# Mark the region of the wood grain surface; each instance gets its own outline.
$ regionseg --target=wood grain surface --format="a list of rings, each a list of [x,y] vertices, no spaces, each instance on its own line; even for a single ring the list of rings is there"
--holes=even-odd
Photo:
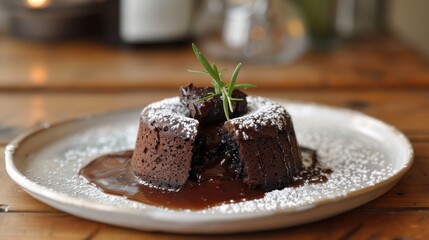
[[[31,43],[3,37],[0,46],[0,85],[1,89],[7,89],[94,90],[107,90],[114,91],[122,89],[173,88],[191,82],[201,82],[199,75],[187,72],[187,69],[200,69],[198,62],[190,49],[190,43],[172,47],[144,47],[129,49],[111,47],[92,42],[44,43]],[[287,65],[244,65],[240,74],[240,79],[249,83],[255,83],[261,88],[287,88],[291,89],[304,88],[376,88],[429,87],[429,63],[421,56],[412,51],[396,39],[384,36],[341,44],[334,51],[309,52],[293,64]],[[219,65],[232,70],[236,64],[228,62],[216,61]]]
[[[22,190],[7,176],[4,166],[4,157],[0,156],[0,239],[429,239],[429,97],[429,62],[400,42],[387,35],[375,38],[347,43],[330,52],[311,52],[294,64],[286,66],[249,66],[243,69],[241,81],[253,82],[263,87],[247,92],[253,95],[259,95],[281,100],[313,102],[358,110],[380,119],[404,132],[411,141],[416,155],[414,166],[396,186],[383,196],[361,207],[332,218],[301,226],[264,232],[219,236],[185,235],[146,232],[111,226],[78,218],[56,210],[32,198]],[[185,48],[149,48],[120,50],[90,42],[75,42],[56,44],[38,44],[19,41],[6,37],[0,37],[0,150],[12,139],[29,128],[48,122],[54,122],[78,116],[131,108],[140,108],[153,101],[177,94],[178,86],[192,80],[201,81],[186,73],[186,69],[197,67],[192,55]]]

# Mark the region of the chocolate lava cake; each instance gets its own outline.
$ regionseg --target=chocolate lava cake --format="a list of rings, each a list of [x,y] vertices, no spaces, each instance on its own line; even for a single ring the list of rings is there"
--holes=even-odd
[[[228,168],[235,178],[243,179],[244,183],[252,188],[258,188],[266,191],[283,188],[289,184],[302,168],[301,157],[294,131],[291,118],[284,107],[268,99],[257,97],[250,97],[238,90],[234,90],[233,96],[244,100],[233,102],[234,111],[231,120],[226,121],[222,106],[222,99],[218,97],[201,102],[195,101],[214,91],[212,87],[195,87],[191,84],[180,89],[180,97],[169,98],[149,105],[143,109],[140,119],[140,124],[135,148],[131,163],[133,171],[142,181],[154,187],[175,190],[180,189],[190,179],[199,181],[202,174],[208,167],[221,161],[228,164]]]

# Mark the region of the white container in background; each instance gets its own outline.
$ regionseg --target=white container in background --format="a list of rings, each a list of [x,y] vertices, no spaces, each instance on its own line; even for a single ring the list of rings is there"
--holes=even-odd
[[[194,2],[194,0],[122,0],[120,4],[119,34],[122,40],[127,43],[136,43],[162,41],[179,40],[185,38],[189,35]]]

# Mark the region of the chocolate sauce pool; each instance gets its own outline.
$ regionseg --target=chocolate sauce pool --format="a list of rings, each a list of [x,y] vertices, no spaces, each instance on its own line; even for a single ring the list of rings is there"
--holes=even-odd
[[[264,197],[265,192],[258,189],[253,189],[244,184],[241,179],[236,179],[234,174],[228,168],[229,162],[224,159],[219,159],[206,166],[198,181],[188,180],[184,187],[177,191],[159,189],[148,186],[133,174],[130,164],[133,150],[107,154],[96,159],[80,170],[80,175],[106,193],[123,196],[129,199],[148,204],[173,209],[181,209],[200,210],[225,203],[230,203],[256,199]],[[301,148],[301,152],[303,157],[303,163],[305,167],[300,176],[289,185],[292,187],[300,186],[306,183],[322,183],[328,180],[327,176],[333,171],[322,168],[318,165],[317,156],[315,151],[305,148]]]

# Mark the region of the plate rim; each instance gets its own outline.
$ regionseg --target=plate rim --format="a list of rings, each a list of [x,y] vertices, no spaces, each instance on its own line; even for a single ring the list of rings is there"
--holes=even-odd
[[[374,192],[383,188],[396,184],[411,167],[414,161],[414,151],[411,143],[407,137],[399,130],[395,127],[378,119],[361,112],[345,108],[310,102],[282,100],[274,99],[287,108],[287,105],[293,105],[319,108],[340,113],[367,119],[384,127],[396,136],[407,151],[407,158],[401,168],[390,177],[370,186],[350,192],[345,195],[341,195],[316,201],[314,203],[298,207],[276,209],[264,211],[250,212],[243,212],[230,214],[220,217],[215,214],[204,214],[188,210],[169,210],[154,208],[139,209],[139,212],[131,208],[124,208],[97,203],[75,198],[53,190],[32,181],[25,177],[16,167],[14,163],[14,154],[21,144],[33,136],[47,130],[80,121],[85,121],[116,115],[134,112],[138,112],[142,108],[129,108],[116,111],[108,111],[89,114],[85,114],[59,121],[34,127],[21,134],[12,140],[5,148],[5,159],[6,171],[13,181],[25,190],[37,195],[46,197],[52,201],[69,205],[75,207],[90,209],[94,209],[98,211],[114,211],[122,214],[141,215],[143,211],[146,217],[166,221],[174,214],[176,218],[183,215],[187,217],[181,220],[190,223],[195,222],[234,221],[250,217],[256,219],[272,215],[276,215],[309,211],[322,207],[329,204],[343,201],[347,199],[356,198],[370,192]]]

